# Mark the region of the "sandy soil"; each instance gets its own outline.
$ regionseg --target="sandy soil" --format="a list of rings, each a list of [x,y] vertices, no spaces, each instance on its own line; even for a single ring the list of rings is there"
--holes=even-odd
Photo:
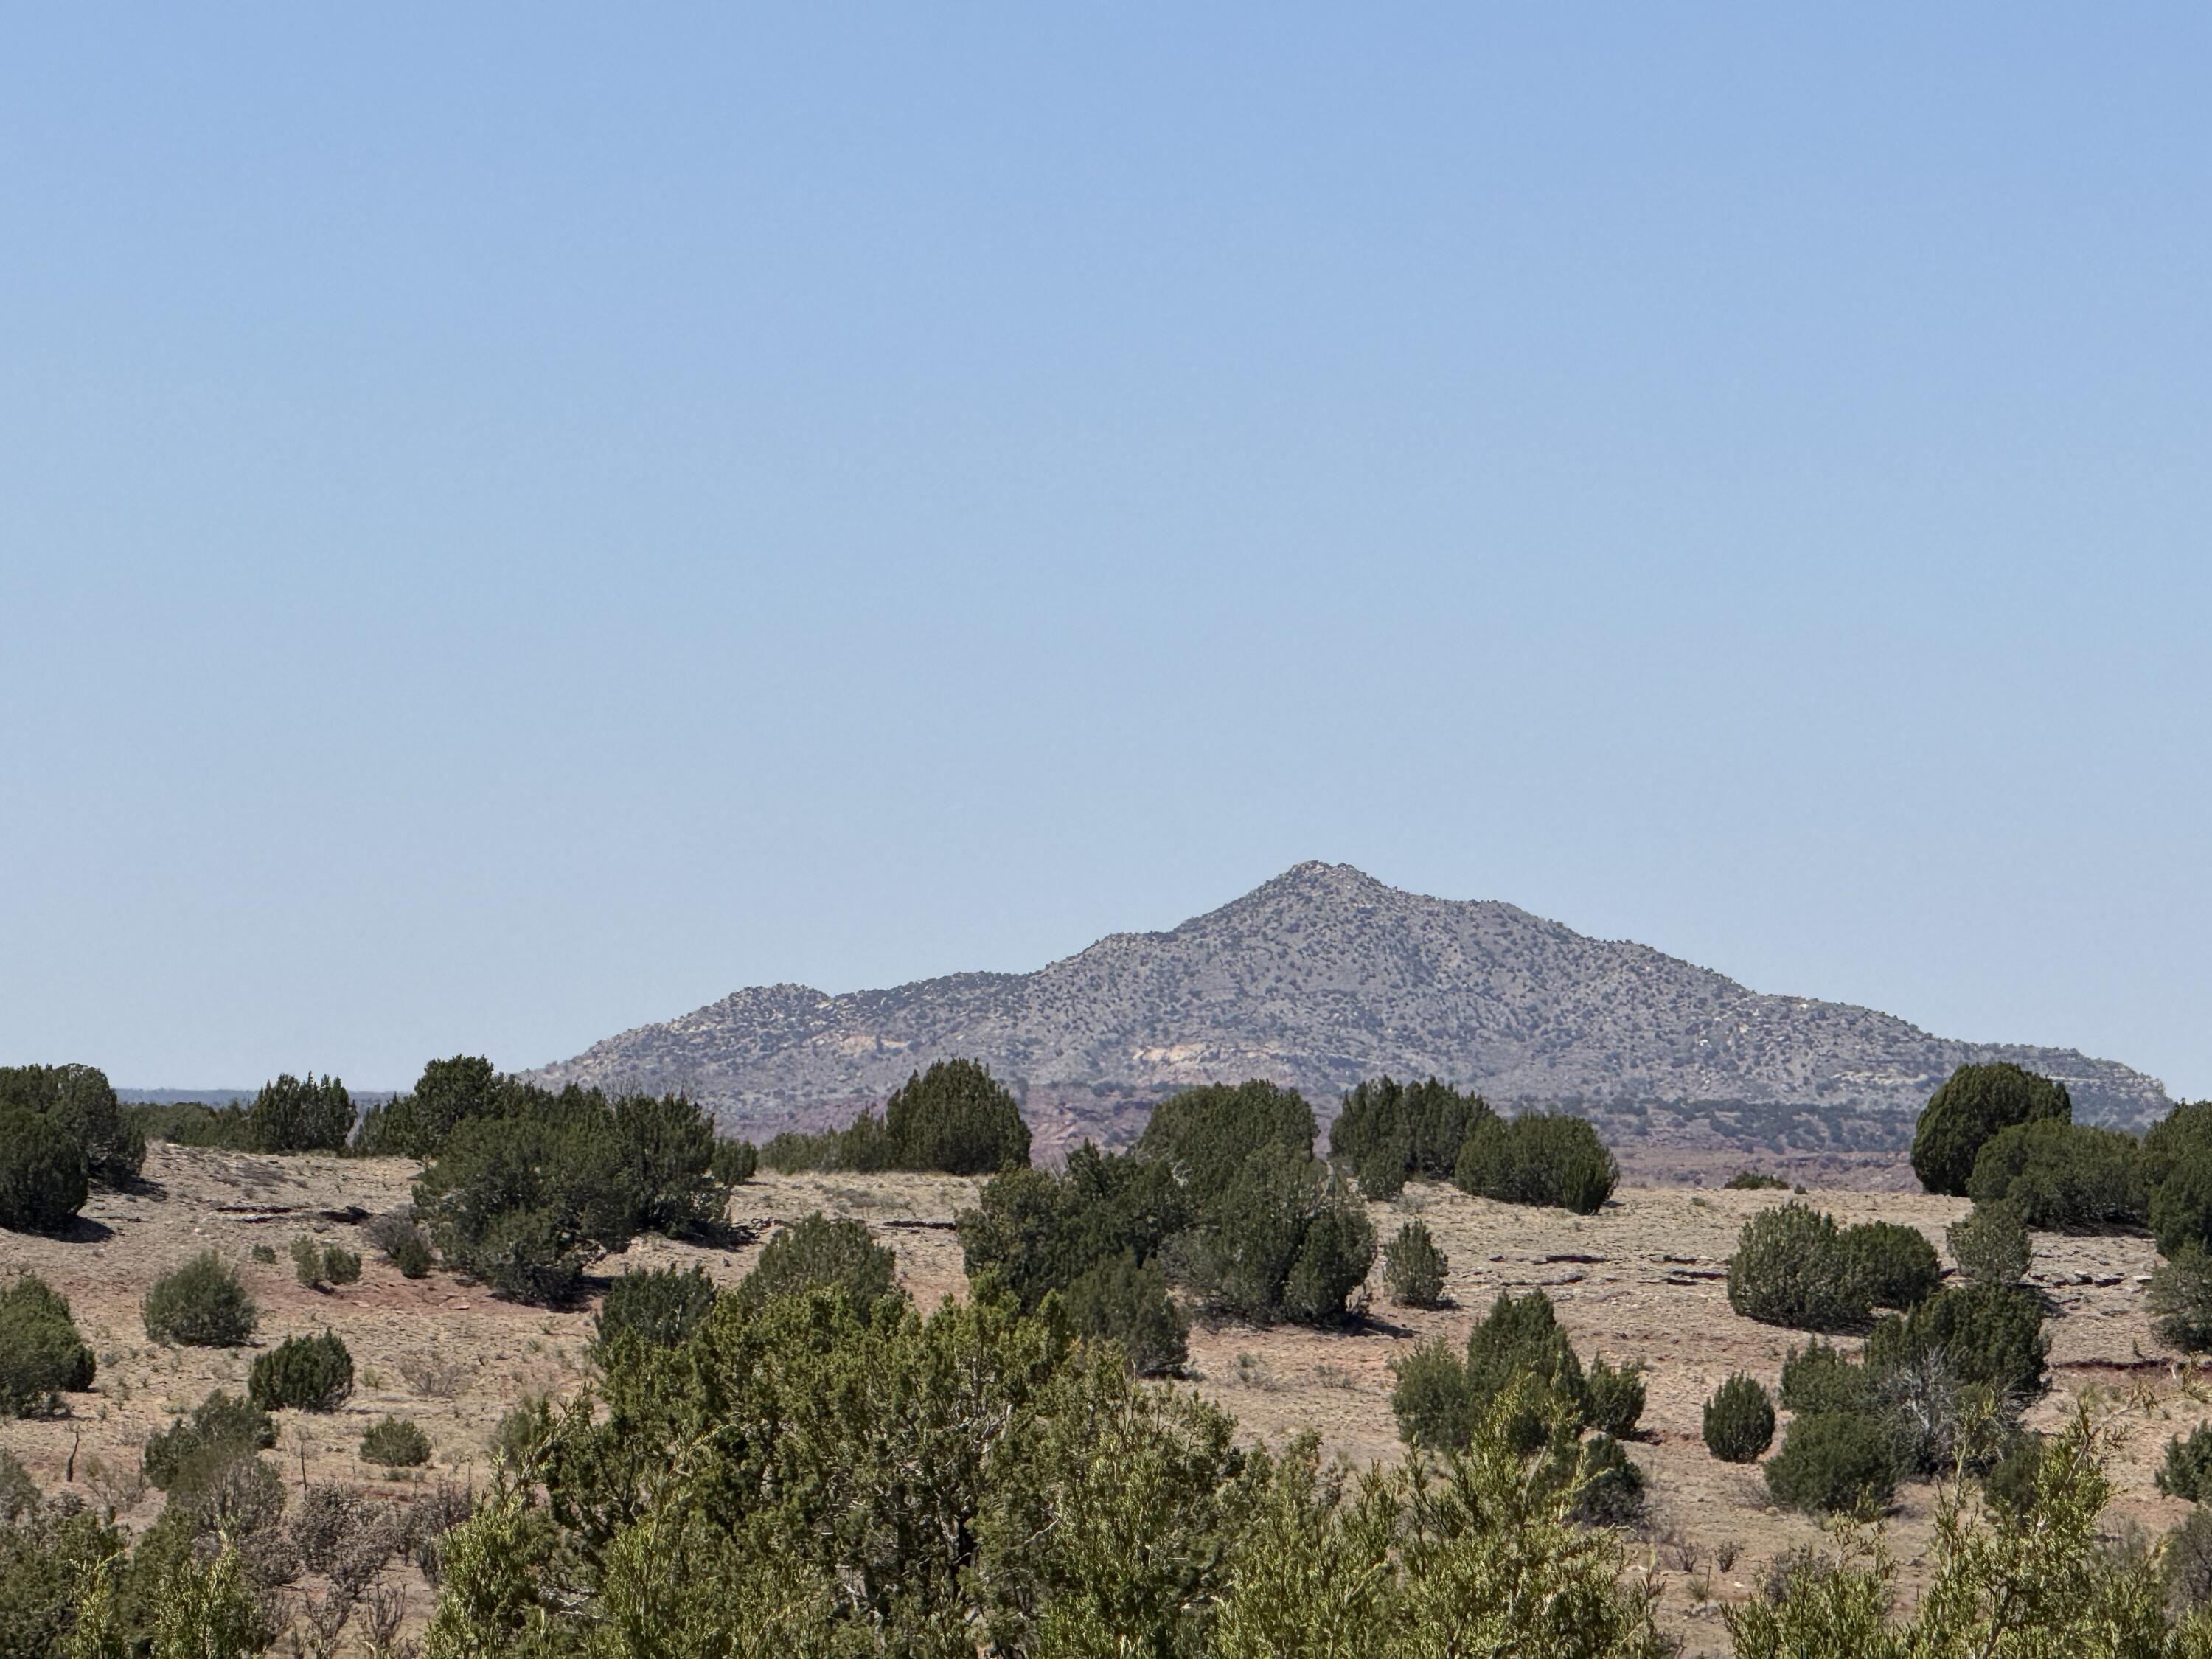
[[[0,1233],[0,1271],[33,1269],[68,1296],[100,1364],[94,1392],[71,1398],[67,1418],[0,1425],[0,1439],[49,1491],[66,1485],[143,1527],[162,1502],[132,1480],[144,1439],[217,1387],[240,1391],[254,1352],[289,1334],[333,1328],[355,1354],[358,1388],[343,1409],[327,1417],[288,1413],[280,1451],[289,1480],[340,1481],[397,1498],[427,1480],[483,1483],[488,1437],[501,1413],[528,1394],[571,1392],[586,1380],[590,1310],[550,1312],[502,1303],[442,1272],[410,1283],[375,1255],[350,1217],[404,1204],[416,1169],[400,1162],[263,1158],[157,1147],[149,1158],[145,1193],[94,1195],[76,1234],[63,1240]],[[1382,1237],[1418,1214],[1450,1257],[1448,1308],[1417,1312],[1376,1303],[1364,1326],[1341,1333],[1202,1323],[1192,1334],[1194,1384],[1236,1414],[1248,1434],[1273,1441],[1312,1428],[1332,1452],[1356,1461],[1396,1458],[1401,1450],[1389,1404],[1391,1360],[1431,1334],[1458,1341],[1500,1291],[1544,1288],[1583,1353],[1650,1365],[1644,1437],[1631,1449],[1651,1478],[1651,1522],[1632,1548],[1667,1572],[1666,1618],[1692,1654],[1725,1651],[1725,1634],[1701,1580],[1720,1598],[1745,1596],[1776,1553],[1821,1537],[1814,1522],[1770,1508],[1757,1471],[1716,1462],[1699,1438],[1701,1402],[1725,1376],[1743,1370],[1772,1385],[1796,1335],[1735,1317],[1725,1302],[1724,1263],[1743,1220],[1778,1195],[1665,1185],[1628,1187],[1597,1217],[1501,1206],[1426,1184],[1373,1210]],[[2155,1255],[2146,1239],[2038,1237],[2034,1279],[2051,1298],[2055,1389],[2030,1421],[2055,1427],[2084,1389],[2100,1389],[2131,1428],[2117,1463],[2112,1523],[2163,1531],[2186,1512],[2152,1485],[2166,1438],[2212,1415],[2209,1391],[2154,1340],[2142,1293]],[[726,1252],[645,1239],[599,1270],[697,1261],[720,1283],[741,1278],[775,1224],[817,1210],[860,1218],[897,1254],[902,1281],[925,1308],[965,1288],[951,1218],[973,1200],[978,1182],[945,1176],[764,1176],[739,1190],[732,1217],[755,1228],[757,1242]],[[148,1340],[137,1307],[154,1278],[210,1245],[244,1272],[262,1312],[255,1347],[234,1352],[166,1348]],[[1881,1218],[1917,1225],[1938,1244],[1963,1203],[1895,1191],[1823,1190],[1812,1198],[1845,1222]],[[433,1465],[395,1483],[356,1456],[362,1429],[387,1414],[414,1419],[431,1437]],[[325,1293],[299,1286],[284,1249],[301,1232],[347,1243],[365,1257],[360,1283]],[[1908,1595],[1923,1565],[1935,1494],[1911,1486],[1886,1525]],[[1733,1567],[1716,1572],[1715,1553],[1733,1544]],[[275,1265],[249,1260],[262,1243],[276,1249]]]

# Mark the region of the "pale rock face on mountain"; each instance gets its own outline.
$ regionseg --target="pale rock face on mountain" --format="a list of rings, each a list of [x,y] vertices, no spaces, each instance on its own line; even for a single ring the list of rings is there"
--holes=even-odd
[[[1261,1077],[1300,1088],[1326,1118],[1343,1091],[1367,1076],[1438,1077],[1507,1105],[1590,1109],[1634,1103],[1738,1103],[1908,1115],[1960,1063],[2008,1059],[2065,1082],[2082,1120],[2139,1125],[2168,1109],[2161,1085],[2124,1066],[2069,1050],[1947,1041],[1869,1008],[1754,993],[1726,977],[1638,944],[1594,939],[1504,902],[1446,901],[1394,890],[1348,866],[1306,862],[1232,902],[1164,933],[1111,935],[1075,956],[1025,975],[969,973],[835,997],[793,984],[748,989],[675,1019],[621,1034],[531,1075],[539,1081],[686,1093],[709,1104],[734,1132],[819,1121],[889,1094],[916,1067],[956,1054],[983,1060],[1062,1141],[1088,1133],[1120,1140],[1150,1102],[1189,1084]]]

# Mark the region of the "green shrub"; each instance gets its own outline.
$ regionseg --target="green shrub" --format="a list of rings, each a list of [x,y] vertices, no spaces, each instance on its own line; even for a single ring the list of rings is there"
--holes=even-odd
[[[24,1417],[58,1409],[62,1395],[90,1389],[96,1371],[94,1355],[77,1331],[68,1301],[38,1276],[26,1273],[0,1291],[0,1417]]]
[[[350,1095],[336,1078],[296,1078],[286,1073],[261,1088],[246,1115],[246,1131],[256,1151],[275,1153],[343,1150],[355,1128],[355,1110]]]
[[[27,1232],[58,1232],[67,1228],[81,1211],[88,1195],[87,1163],[81,1147],[52,1117],[19,1109],[0,1109],[0,1228]]]
[[[325,1254],[320,1243],[307,1236],[301,1236],[295,1238],[289,1249],[289,1254],[293,1262],[297,1280],[304,1287],[319,1291],[325,1288],[328,1283],[325,1263]]]
[[[1616,1368],[1600,1358],[1589,1367],[1584,1379],[1589,1425],[1606,1436],[1622,1440],[1634,1437],[1647,1397],[1644,1365],[1635,1360]]]
[[[2030,1227],[2078,1231],[2142,1226],[2147,1220],[2148,1201],[2140,1146],[2133,1138],[2119,1132],[2045,1119],[2003,1128],[1983,1145],[1967,1183],[1968,1194],[1978,1204],[2009,1203]]]
[[[10,1527],[27,1516],[34,1516],[41,1501],[37,1486],[15,1455],[0,1448],[0,1528]]]
[[[156,1280],[142,1303],[142,1316],[149,1336],[155,1341],[185,1346],[228,1348],[241,1346],[250,1340],[258,1323],[258,1310],[234,1270],[226,1266],[211,1249]]]
[[[465,1118],[447,1134],[438,1158],[415,1185],[415,1207],[447,1263],[511,1299],[552,1305],[573,1299],[591,1261],[634,1236],[640,1206],[632,1160],[602,1100],[575,1091],[550,1098],[541,1116]]]
[[[324,1250],[323,1272],[328,1282],[334,1285],[344,1285],[358,1282],[362,1267],[361,1255],[334,1243],[325,1245]]]
[[[1786,1358],[1780,1378],[1780,1405],[1798,1415],[1840,1413],[1871,1413],[1875,1407],[1873,1383],[1863,1365],[1830,1344],[1815,1341],[1802,1352],[1792,1348]]]
[[[527,1086],[501,1077],[487,1058],[459,1055],[427,1064],[413,1091],[364,1114],[351,1147],[356,1155],[411,1158],[428,1161],[438,1157],[448,1135],[462,1122],[516,1114],[527,1107]]]
[[[242,1152],[256,1151],[248,1122],[248,1109],[243,1105],[213,1106],[198,1102],[135,1104],[125,1109],[126,1118],[134,1131],[147,1143]]]
[[[1765,1455],[1772,1441],[1777,1421],[1773,1403],[1765,1386],[1747,1376],[1737,1373],[1726,1379],[1705,1405],[1703,1414],[1703,1437],[1711,1455],[1723,1462],[1741,1464],[1754,1462]]]
[[[432,1448],[427,1434],[412,1421],[389,1416],[364,1431],[358,1453],[363,1462],[394,1469],[419,1467],[429,1462]]]
[[[2172,1346],[2191,1352],[2212,1349],[2212,1251],[2190,1242],[2153,1269],[2147,1297],[2148,1306],[2157,1317],[2155,1329],[2160,1339]]]
[[[1204,1300],[1216,1309],[1261,1322],[1280,1318],[1316,1326],[1343,1318],[1349,1297],[1364,1282],[1376,1255],[1373,1230],[1364,1209],[1310,1152],[1274,1145],[1256,1152],[1209,1209],[1182,1259],[1182,1275]]]
[[[393,1248],[390,1259],[404,1279],[420,1279],[428,1276],[433,1264],[433,1253],[427,1239],[417,1231],[400,1240]]]
[[[1844,1228],[1842,1239],[1859,1280],[1873,1306],[1907,1310],[1935,1292],[1941,1284],[1942,1268],[1935,1247],[1916,1227],[1878,1220]]]
[[[2186,1165],[2212,1165],[2212,1100],[2200,1102],[2177,1103],[2166,1116],[2148,1128],[2141,1145],[2143,1171],[2147,1183],[2154,1188],[2166,1182]]]
[[[685,1340],[713,1309],[717,1293],[713,1282],[699,1266],[684,1269],[673,1266],[657,1270],[631,1269],[617,1278],[610,1287],[595,1321],[593,1348],[604,1353],[619,1334],[631,1331],[649,1346],[673,1348]]]
[[[2185,1439],[2178,1437],[2169,1440],[2162,1465],[2155,1477],[2157,1489],[2165,1495],[2196,1504],[2212,1497],[2212,1425],[2198,1425]]]
[[[1619,1180],[1619,1166],[1589,1122],[1578,1117],[1530,1113],[1509,1120],[1492,1118],[1477,1123],[1462,1149],[1454,1170],[1454,1182],[1468,1193],[1501,1201],[1561,1207],[1585,1214],[1596,1212],[1608,1199]]]
[[[1582,1366],[1543,1291],[1532,1291],[1520,1299],[1504,1292],[1469,1334],[1462,1359],[1438,1338],[1394,1364],[1397,1382],[1391,1399],[1402,1439],[1434,1450],[1467,1447],[1492,1407],[1526,1384],[1529,1389],[1507,1414],[1502,1429],[1509,1443],[1525,1455],[1548,1443],[1554,1413],[1577,1432],[1591,1423],[1590,1401]]]
[[[1992,1509],[2014,1520],[2026,1519],[2031,1513],[2037,1499],[2038,1480],[2046,1442],[2039,1434],[2024,1433],[2017,1436],[2002,1455],[1990,1468],[1984,1478],[1984,1498]]]
[[[734,1188],[752,1179],[759,1164],[758,1149],[749,1140],[739,1139],[723,1139],[716,1140],[710,1160],[708,1172],[714,1180],[723,1186]]]
[[[143,1454],[143,1470],[149,1485],[167,1492],[181,1480],[194,1481],[193,1469],[210,1459],[223,1461],[274,1447],[277,1438],[276,1425],[268,1413],[250,1400],[216,1389],[188,1416],[149,1438]]]
[[[895,1254],[872,1242],[866,1224],[854,1219],[830,1219],[817,1212],[782,1229],[773,1237],[734,1293],[742,1305],[757,1308],[776,1298],[820,1290],[842,1290],[862,1318],[867,1318],[879,1302],[897,1294]]]
[[[1390,1300],[1398,1305],[1426,1309],[1441,1305],[1449,1262],[1425,1223],[1416,1220],[1405,1223],[1384,1251],[1383,1283]]]
[[[1817,1413],[1794,1417],[1779,1451],[1765,1464],[1768,1490],[1780,1506],[1817,1513],[1871,1514],[1887,1507],[1893,1496],[1896,1478],[1890,1446],[1879,1424],[1869,1416],[1854,1413]]]
[[[2008,1062],[1962,1066],[1933,1094],[1917,1121],[1911,1152],[1912,1167],[1928,1192],[1965,1197],[1975,1162],[1985,1143],[2006,1127],[2042,1120],[2071,1122],[2071,1101],[2063,1085]]]
[[[1579,1488],[1571,1511],[1574,1519],[1586,1526],[1624,1526],[1637,1521],[1644,1510],[1646,1477],[1618,1439],[1601,1432],[1581,1442],[1575,1450],[1576,1475]]]
[[[2160,1250],[2171,1258],[2191,1246],[2212,1249],[2212,1163],[2188,1163],[2179,1165],[2165,1181],[2151,1188],[2147,1213],[2148,1224]]]
[[[1409,1175],[1440,1181],[1452,1178],[1461,1148],[1475,1127],[1496,1115],[1479,1096],[1464,1094],[1431,1077],[1425,1082],[1403,1085],[1386,1076],[1362,1083],[1346,1094],[1329,1132],[1330,1155],[1354,1170],[1364,1192],[1376,1199],[1394,1196]]]
[[[2017,1285],[2025,1276],[2032,1262],[2033,1249],[2028,1231],[2017,1210],[2006,1204],[1977,1205],[1967,1216],[1947,1228],[1946,1241],[1961,1274],[1971,1283],[2004,1286]]]
[[[273,1247],[265,1243],[256,1243],[250,1248],[249,1254],[250,1259],[258,1265],[273,1265],[276,1259]]]
[[[344,1344],[334,1333],[326,1331],[315,1336],[289,1338],[256,1358],[249,1373],[248,1391],[252,1402],[268,1411],[293,1408],[320,1413],[334,1412],[351,1394],[354,1379],[353,1360]]]
[[[2159,1554],[2160,1586],[2166,1604],[2181,1617],[2200,1613],[2212,1602],[2212,1511],[2201,1504],[2193,1508],[2181,1523],[2167,1534]]]
[[[1363,1196],[1372,1201],[1387,1201],[1402,1194],[1407,1180],[1407,1163],[1408,1155],[1402,1147],[1385,1145],[1371,1149],[1364,1161],[1351,1166]]]
[[[1188,1322],[1170,1295],[1164,1279],[1155,1267],[1125,1255],[1095,1265],[1075,1279],[1066,1292],[1065,1310],[1071,1326],[1082,1337],[1118,1342],[1138,1375],[1149,1376],[1180,1374],[1188,1360]]]
[[[615,1098],[609,1109],[612,1136],[625,1164],[630,1213],[623,1219],[628,1229],[681,1237],[718,1222],[726,1211],[726,1187],[710,1174],[715,1144],[713,1121],[704,1109],[680,1095],[632,1095]]]
[[[1832,1218],[1795,1202],[1757,1213],[1744,1224],[1728,1267],[1728,1297],[1736,1314],[1766,1323],[1816,1332],[1845,1331],[1863,1326],[1871,1315],[1872,1297],[1857,1254]]]
[[[976,1207],[959,1212],[956,1224],[970,1280],[993,1278],[1017,1297],[1024,1312],[1033,1312],[1049,1291],[1068,1290],[1079,1278],[1107,1261],[1127,1256],[1139,1266],[1152,1261],[1168,1239],[1192,1220],[1183,1191],[1164,1164],[1129,1155],[1108,1155],[1087,1142],[1071,1154],[1062,1174],[1020,1166],[1003,1171],[984,1185]]]
[[[962,1058],[937,1062],[915,1074],[885,1103],[884,1124],[897,1168],[961,1175],[986,1175],[1030,1163],[1030,1133],[1011,1093],[980,1063]]]
[[[1195,1208],[1210,1209],[1239,1176],[1254,1154],[1266,1149],[1283,1149],[1310,1157],[1316,1136],[1312,1109],[1297,1092],[1254,1079],[1238,1085],[1211,1085],[1183,1091],[1158,1103],[1133,1150],[1140,1158],[1159,1160],[1174,1170]]]
[[[105,1074],[95,1066],[70,1065],[0,1067],[0,1118],[15,1109],[27,1110],[47,1119],[80,1153],[89,1182],[108,1188],[128,1187],[138,1178],[144,1158],[145,1137],[120,1105]],[[9,1138],[0,1130],[0,1145]]]
[[[1746,1169],[1740,1170],[1723,1184],[1725,1188],[1737,1190],[1788,1190],[1790,1183],[1782,1178]]]
[[[1970,1285],[1943,1289],[1903,1316],[1889,1316],[1876,1323],[1868,1336],[1863,1356],[1868,1370],[1875,1376],[1894,1366],[1939,1353],[1960,1382],[1985,1386],[2001,1401],[2024,1402],[2039,1398],[2049,1386],[2045,1369],[2050,1340],[2042,1330],[2040,1306],[2035,1294],[2024,1289]]]

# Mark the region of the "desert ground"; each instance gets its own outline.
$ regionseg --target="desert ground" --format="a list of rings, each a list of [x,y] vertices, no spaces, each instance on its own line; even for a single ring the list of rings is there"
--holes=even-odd
[[[337,1414],[285,1413],[277,1456],[292,1484],[340,1482],[395,1499],[436,1480],[481,1487],[489,1474],[488,1438],[502,1413],[529,1394],[569,1394],[587,1380],[591,1308],[551,1312],[501,1302],[443,1272],[406,1281],[360,1237],[359,1221],[406,1203],[416,1166],[398,1161],[261,1157],[157,1146],[149,1156],[144,1191],[96,1194],[68,1238],[0,1234],[0,1271],[33,1270],[65,1294],[100,1364],[94,1393],[70,1397],[67,1417],[0,1424],[0,1440],[50,1492],[65,1487],[143,1527],[163,1501],[135,1478],[144,1439],[218,1387],[241,1392],[253,1353],[288,1335],[332,1328],[354,1354],[357,1389]],[[1389,1401],[1391,1360],[1431,1334],[1458,1340],[1500,1291],[1546,1290],[1583,1354],[1646,1362],[1650,1398],[1634,1455],[1650,1476],[1650,1520],[1629,1542],[1632,1560],[1664,1575],[1663,1617],[1691,1655],[1727,1650],[1718,1603],[1749,1595],[1777,1554],[1822,1539],[1818,1522],[1770,1506],[1758,1470],[1711,1459],[1700,1439],[1701,1402],[1726,1375],[1742,1370],[1773,1386],[1788,1349],[1808,1339],[1734,1316],[1725,1300],[1724,1265],[1742,1221],[1783,1195],[1674,1184],[1624,1187],[1597,1216],[1504,1206],[1419,1182],[1371,1212],[1382,1238],[1419,1215],[1449,1255],[1449,1307],[1429,1312],[1392,1308],[1376,1295],[1367,1322],[1345,1332],[1200,1322],[1191,1340],[1194,1386],[1234,1413],[1247,1435],[1273,1443],[1310,1428],[1335,1455],[1359,1462],[1401,1455]],[[2161,1532],[2187,1512],[2152,1480],[2167,1438],[2212,1416],[2212,1380],[2157,1344],[2142,1300],[2154,1253],[2147,1238],[2037,1237],[2033,1281],[2050,1298],[2054,1389],[2029,1420],[2052,1428],[2091,1390],[2124,1425],[2108,1527]],[[775,1225],[816,1210],[860,1218],[896,1253],[903,1283],[925,1309],[965,1290],[952,1217],[973,1200],[978,1182],[937,1176],[763,1175],[737,1191],[731,1212],[753,1241],[724,1251],[646,1237],[599,1271],[696,1261],[721,1283],[740,1279]],[[147,1340],[139,1301],[155,1277],[211,1246],[242,1270],[262,1311],[254,1348],[230,1352],[162,1347]],[[1808,1199],[1847,1222],[1881,1218],[1917,1225],[1938,1245],[1965,1203],[1910,1192],[1814,1189]],[[395,1481],[356,1456],[362,1429],[389,1414],[414,1419],[434,1443],[432,1465]],[[321,1293],[298,1285],[284,1248],[303,1232],[349,1245],[365,1257],[359,1283]],[[1910,1484],[1884,1527],[1908,1599],[1923,1566],[1936,1493]],[[274,1265],[251,1261],[255,1244],[274,1247]],[[413,1600],[427,1610],[430,1590],[414,1580]]]

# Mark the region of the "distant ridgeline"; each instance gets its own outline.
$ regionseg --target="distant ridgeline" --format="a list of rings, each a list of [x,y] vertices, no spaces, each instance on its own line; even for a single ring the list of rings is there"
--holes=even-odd
[[[1640,944],[1592,939],[1506,903],[1452,902],[1394,890],[1346,866],[1305,863],[1225,906],[1163,933],[1120,933],[1030,974],[967,973],[840,996],[792,984],[745,989],[677,1018],[623,1033],[526,1075],[539,1084],[684,1094],[708,1106],[725,1129],[763,1139],[783,1128],[824,1129],[884,1101],[915,1071],[957,1056],[981,1062],[1016,1093],[1043,1151],[1133,1144],[1154,1103],[1188,1086],[1261,1079],[1300,1091],[1326,1116],[1344,1092],[1377,1075],[1443,1079],[1505,1110],[1565,1111],[1601,1121],[1617,1135],[1686,1135],[1774,1148],[1899,1149],[1928,1097],[1960,1066],[2009,1062],[2063,1084],[2082,1121],[2140,1130],[2172,1106],[2160,1083],[2124,1065],[2061,1048],[1948,1040],[1874,1009],[1765,994]]]

